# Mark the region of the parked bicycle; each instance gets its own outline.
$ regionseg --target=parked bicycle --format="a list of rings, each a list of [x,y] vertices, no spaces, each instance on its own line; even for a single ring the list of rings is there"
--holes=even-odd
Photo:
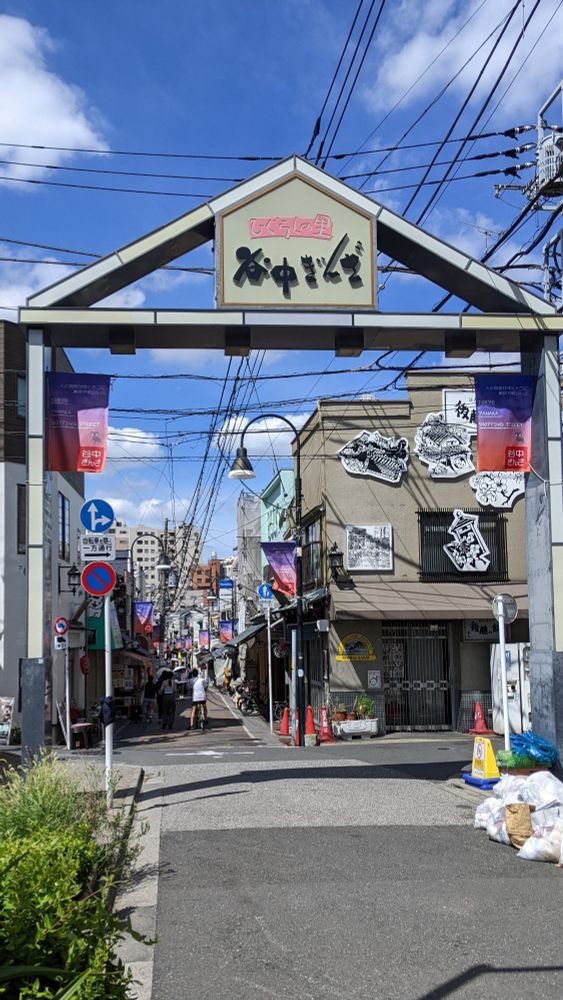
[[[257,696],[250,692],[243,692],[239,694],[239,706],[240,710],[243,715],[257,715],[261,714],[260,707]]]

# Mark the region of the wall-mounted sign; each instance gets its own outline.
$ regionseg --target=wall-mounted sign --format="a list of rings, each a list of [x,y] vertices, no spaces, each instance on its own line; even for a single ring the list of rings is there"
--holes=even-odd
[[[381,676],[381,670],[368,670],[367,675],[367,687],[370,689],[381,689],[382,685]]]
[[[523,472],[481,472],[469,479],[469,484],[476,494],[476,498],[480,505],[500,509],[511,509],[518,498],[525,494],[525,477]]]
[[[377,660],[371,641],[364,635],[359,633],[350,633],[342,638],[338,646],[338,651],[336,657],[336,661],[362,661],[364,662]]]
[[[481,641],[494,642],[498,641],[499,635],[499,626],[497,621],[493,619],[472,619],[468,620],[464,620],[464,641]]]
[[[530,470],[531,426],[534,380],[529,376],[490,376],[478,375],[475,379],[477,406],[477,464],[480,471],[517,471],[526,472]]]
[[[430,413],[415,432],[415,451],[422,463],[428,465],[431,479],[452,479],[459,478],[475,470],[471,453],[471,433],[467,426],[459,423],[447,423],[443,413]]]
[[[476,420],[476,401],[474,389],[457,389],[446,388],[442,390],[443,396],[443,413],[445,422],[449,424],[459,424],[466,427],[472,436],[476,435],[477,431]]]
[[[346,525],[347,549],[347,567],[348,571],[365,570],[376,572],[393,570],[393,530],[391,524],[383,524],[379,525]]]
[[[478,515],[466,513],[457,508],[453,512],[453,520],[447,532],[453,536],[453,541],[443,546],[443,550],[460,573],[481,573],[486,572],[490,564],[490,552],[479,529],[478,522]]]
[[[409,457],[409,446],[406,438],[385,437],[377,431],[363,431],[337,451],[345,470],[352,475],[369,476],[390,483],[398,483],[407,468]]]
[[[80,560],[84,562],[95,560],[107,560],[111,561],[115,560],[116,550],[115,535],[111,534],[88,534],[79,536],[79,546]]]
[[[216,297],[217,307],[250,307],[375,308],[375,253],[373,220],[359,210],[301,177],[293,177],[279,183],[257,197],[248,199],[220,216]]]

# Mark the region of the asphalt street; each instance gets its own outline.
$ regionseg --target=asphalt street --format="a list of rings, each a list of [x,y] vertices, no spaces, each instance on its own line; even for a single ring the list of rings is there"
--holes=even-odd
[[[475,831],[471,823],[479,793],[457,786],[451,779],[470,757],[472,741],[454,734],[412,734],[311,750],[276,747],[262,721],[246,731],[215,695],[215,724],[207,734],[185,734],[180,723],[175,734],[145,733],[134,747],[126,730],[119,749],[123,760],[142,754],[146,773],[138,814],[150,823],[139,881],[129,894],[128,907],[137,929],[156,930],[157,944],[128,956],[145,985],[139,987],[139,999],[174,1000],[181,996],[236,1000],[270,997],[312,1000],[333,1000],[344,997],[380,1000],[437,1000],[441,998],[552,998],[563,996],[563,963],[560,934],[562,872],[554,866],[520,861],[513,849],[490,842],[484,831]],[[223,707],[235,724],[221,725]]]

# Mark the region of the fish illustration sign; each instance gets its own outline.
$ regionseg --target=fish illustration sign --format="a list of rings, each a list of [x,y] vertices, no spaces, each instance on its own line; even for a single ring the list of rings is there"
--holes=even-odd
[[[393,484],[399,483],[403,474],[407,471],[409,456],[409,445],[406,438],[385,437],[377,431],[372,432],[364,430],[341,448],[337,452],[344,468],[350,475],[369,476]]]

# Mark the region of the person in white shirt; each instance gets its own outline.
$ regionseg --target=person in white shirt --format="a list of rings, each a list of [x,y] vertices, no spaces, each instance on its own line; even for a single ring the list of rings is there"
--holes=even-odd
[[[200,702],[203,706],[203,711],[206,723],[208,718],[207,705],[207,689],[208,683],[203,674],[199,671],[194,669],[190,682],[192,697],[191,728],[195,728],[197,706]]]

